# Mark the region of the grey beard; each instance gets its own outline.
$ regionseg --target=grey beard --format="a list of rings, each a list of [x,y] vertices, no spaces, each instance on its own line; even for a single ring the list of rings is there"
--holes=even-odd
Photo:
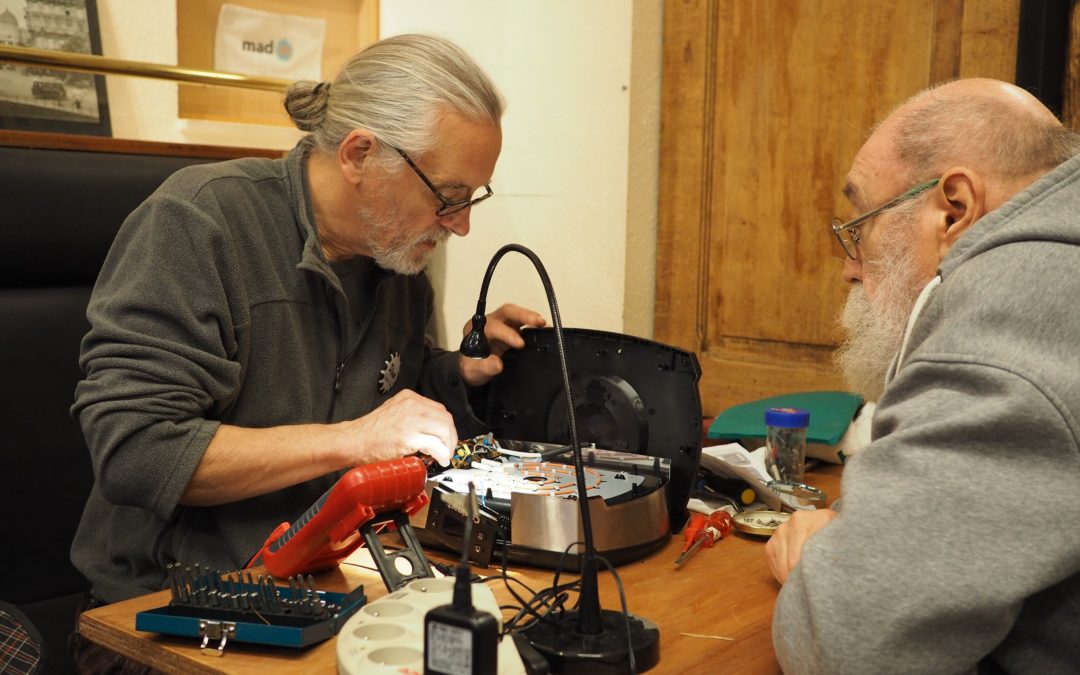
[[[903,336],[904,322],[877,315],[861,284],[852,287],[838,321],[847,337],[834,354],[834,358],[850,390],[860,395],[867,401],[878,401],[883,391],[886,376],[892,355],[898,350]]]
[[[914,248],[901,241],[894,241],[882,248],[893,251],[887,258],[864,265],[869,273],[881,273],[882,278],[876,290],[874,299],[869,298],[861,283],[853,285],[838,321],[847,337],[834,354],[834,358],[850,389],[870,402],[879,400],[884,390],[886,377],[891,361],[900,348],[911,311],[924,283],[915,277]]]
[[[368,244],[372,251],[372,256],[377,265],[395,273],[409,276],[418,274],[426,270],[430,257],[430,252],[419,256],[416,250],[419,245],[430,242],[439,245],[447,240],[451,232],[441,227],[437,232],[422,232],[410,237],[397,230],[399,227],[396,204],[390,203],[387,213],[379,215],[369,208],[360,208],[359,215],[366,223],[368,230]]]
[[[416,275],[425,270],[428,264],[431,251],[419,257],[416,252],[417,247],[425,243],[433,243],[437,246],[446,241],[450,233],[447,229],[434,234],[426,233],[410,239],[396,237],[385,245],[374,241],[372,243],[373,258],[380,267],[404,275]]]

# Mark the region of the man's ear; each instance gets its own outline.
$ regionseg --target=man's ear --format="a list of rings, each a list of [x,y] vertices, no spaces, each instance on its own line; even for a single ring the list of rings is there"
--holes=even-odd
[[[937,210],[935,216],[934,231],[937,239],[939,255],[942,259],[966,230],[986,213],[986,195],[984,182],[977,173],[965,167],[954,167],[945,172],[934,192],[933,203]]]
[[[370,165],[370,161],[378,150],[378,142],[370,131],[363,129],[353,129],[340,144],[338,148],[337,157],[344,179],[351,184],[356,185],[362,181],[365,169]]]

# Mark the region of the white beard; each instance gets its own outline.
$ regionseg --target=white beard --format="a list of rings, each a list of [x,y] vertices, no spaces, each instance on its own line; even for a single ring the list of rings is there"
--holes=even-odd
[[[847,337],[833,356],[851,391],[861,395],[868,401],[878,401],[884,389],[887,371],[902,342],[908,319],[923,285],[917,276],[914,248],[901,236],[890,242],[883,242],[882,248],[891,252],[881,259],[871,262],[864,262],[864,274],[880,274],[881,278],[873,299],[869,298],[860,282],[853,286],[838,321]],[[904,224],[897,224],[895,231],[904,229]]]
[[[425,249],[420,246],[427,243],[433,243],[436,247],[447,240],[452,232],[441,227],[436,230],[419,232],[411,235],[401,230],[396,205],[391,202],[386,213],[378,214],[366,208],[360,210],[360,215],[368,228],[368,244],[371,248],[374,261],[383,268],[402,275],[415,275],[425,271],[434,248]]]

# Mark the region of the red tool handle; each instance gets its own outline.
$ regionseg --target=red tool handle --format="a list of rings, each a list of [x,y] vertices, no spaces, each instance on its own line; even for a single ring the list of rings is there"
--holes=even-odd
[[[400,509],[411,516],[428,502],[424,489],[427,475],[425,465],[418,457],[408,456],[357,467],[344,474],[331,488],[291,525],[283,523],[276,528],[248,566],[261,562],[272,575],[282,578],[334,566],[364,542],[357,529],[381,513]]]
[[[729,513],[723,510],[717,510],[708,517],[702,529],[702,535],[704,538],[703,546],[707,548],[711,547],[719,540],[730,533],[733,525],[733,520]]]
[[[707,518],[704,514],[697,512],[692,512],[689,522],[683,531],[684,539],[683,553],[687,551],[697,539],[705,526]]]

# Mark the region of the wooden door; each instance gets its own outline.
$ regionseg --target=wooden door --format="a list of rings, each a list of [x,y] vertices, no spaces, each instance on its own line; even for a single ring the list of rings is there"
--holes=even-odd
[[[853,216],[839,192],[851,160],[873,125],[902,100],[933,83],[957,77],[984,76],[1012,81],[1014,76],[1019,0],[671,0],[665,6],[659,218],[655,339],[697,352],[703,366],[702,395],[705,415],[713,415],[734,404],[787,392],[844,388],[830,358],[839,338],[834,321],[848,290],[841,278],[842,254],[827,224],[832,216]]]

